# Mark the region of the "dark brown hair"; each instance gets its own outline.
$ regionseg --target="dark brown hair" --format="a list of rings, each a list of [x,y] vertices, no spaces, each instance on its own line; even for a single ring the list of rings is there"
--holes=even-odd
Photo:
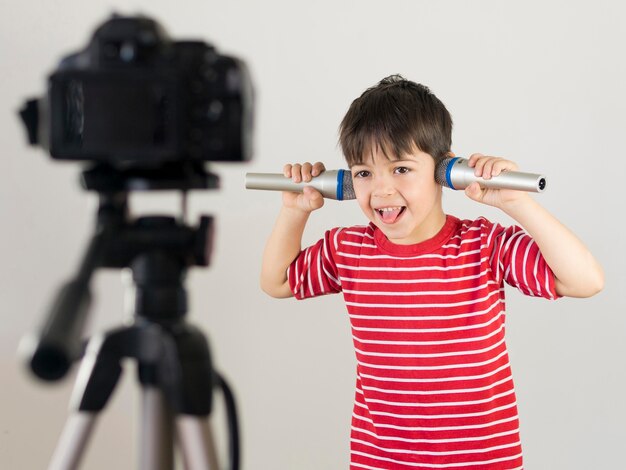
[[[436,161],[445,157],[451,148],[452,118],[442,102],[425,86],[405,79],[399,75],[392,75],[382,80],[375,86],[368,89],[358,98],[353,101],[340,126],[340,144],[349,167],[362,163],[367,154],[379,148],[387,158],[398,158],[413,151],[415,147],[433,157]]]

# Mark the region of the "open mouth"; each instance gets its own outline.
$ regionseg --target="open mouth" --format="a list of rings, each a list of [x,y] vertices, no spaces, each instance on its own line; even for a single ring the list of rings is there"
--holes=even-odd
[[[402,215],[406,208],[405,206],[398,206],[394,207],[388,207],[376,209],[376,211],[382,221],[386,224],[392,224],[396,222],[401,215]]]

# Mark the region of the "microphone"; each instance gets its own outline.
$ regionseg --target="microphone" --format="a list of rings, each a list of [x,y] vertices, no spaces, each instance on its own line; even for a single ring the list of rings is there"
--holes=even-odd
[[[527,173],[515,171],[506,171],[487,180],[481,177],[474,176],[474,168],[468,167],[468,160],[457,157],[453,158],[449,157],[438,162],[435,169],[435,179],[438,184],[456,190],[464,189],[474,182],[478,182],[482,188],[505,189],[542,193],[545,190],[547,183],[545,176],[539,174]]]
[[[353,187],[352,177],[349,170],[339,169],[341,170],[327,170],[322,173],[308,182],[294,183],[291,178],[286,178],[283,174],[277,173],[246,173],[245,178],[245,185],[246,189],[301,192],[305,186],[311,186],[322,194],[323,197],[336,200],[347,200],[356,199]]]
[[[475,176],[474,169],[468,166],[468,160],[457,157],[450,157],[439,161],[435,168],[435,181],[442,186],[457,190],[465,189],[474,182],[478,182],[482,188],[506,189],[542,193],[548,184],[544,175],[514,171],[506,171],[490,179]],[[350,170],[339,169],[341,170],[328,170],[308,182],[295,183],[290,179],[279,173],[245,173],[245,189],[284,191],[301,192],[304,186],[310,186],[317,190],[326,198],[338,200],[347,200],[356,199]]]

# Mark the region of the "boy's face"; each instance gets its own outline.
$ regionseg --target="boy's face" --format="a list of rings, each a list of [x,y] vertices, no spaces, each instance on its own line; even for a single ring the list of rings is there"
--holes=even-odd
[[[429,154],[416,149],[411,154],[407,154],[397,159],[388,159],[379,147],[362,164],[354,165],[351,169],[356,197],[362,211],[387,237],[391,241],[397,244],[415,244],[435,236],[446,222],[441,202],[441,186],[434,181],[435,161]]]

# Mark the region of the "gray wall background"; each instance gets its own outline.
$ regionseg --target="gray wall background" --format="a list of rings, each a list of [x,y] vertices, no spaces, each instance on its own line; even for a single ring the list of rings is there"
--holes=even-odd
[[[243,433],[244,469],[301,469],[346,468],[355,365],[347,319],[340,296],[300,302],[267,298],[257,286],[262,250],[280,204],[279,193],[247,192],[243,187],[245,171],[279,171],[285,162],[323,160],[329,168],[343,166],[337,143],[337,126],[353,98],[385,76],[397,72],[431,87],[451,111],[455,122],[453,145],[457,155],[466,156],[477,151],[516,160],[523,169],[548,174],[551,187],[537,198],[584,240],[606,268],[606,290],[592,299],[551,302],[527,298],[511,289],[508,296],[508,340],[518,394],[527,469],[601,469],[621,466],[626,420],[624,360],[626,349],[623,198],[623,140],[626,121],[625,8],[619,1],[395,1],[197,1],[39,0],[0,6],[0,128],[3,134],[0,161],[0,467],[4,469],[42,469],[50,456],[64,422],[74,374],[58,384],[41,384],[25,371],[16,353],[21,336],[41,322],[60,283],[73,273],[92,232],[96,199],[78,187],[79,165],[52,162],[42,150],[28,147],[15,113],[25,98],[43,93],[45,77],[63,54],[82,48],[96,26],[115,11],[124,14],[143,13],[157,18],[175,39],[199,38],[215,44],[221,52],[237,55],[249,63],[257,93],[256,109],[255,160],[248,164],[212,165],[223,181],[221,190],[191,193],[189,218],[194,224],[201,213],[213,214],[218,221],[212,266],[189,272],[190,321],[202,327],[209,337],[217,366],[233,385],[238,401]],[[138,392],[131,366],[100,421],[87,454],[84,469],[128,468],[136,457]],[[127,320],[120,272],[100,271],[94,279],[90,332],[109,328]],[[328,226],[363,222],[356,203],[331,203],[313,215],[305,241],[315,241]],[[133,195],[133,214],[176,213],[180,199],[175,193]],[[512,223],[502,213],[478,206],[456,193],[445,191],[445,210],[463,217],[483,215],[503,223]],[[223,412],[214,415],[216,433],[224,440]]]

